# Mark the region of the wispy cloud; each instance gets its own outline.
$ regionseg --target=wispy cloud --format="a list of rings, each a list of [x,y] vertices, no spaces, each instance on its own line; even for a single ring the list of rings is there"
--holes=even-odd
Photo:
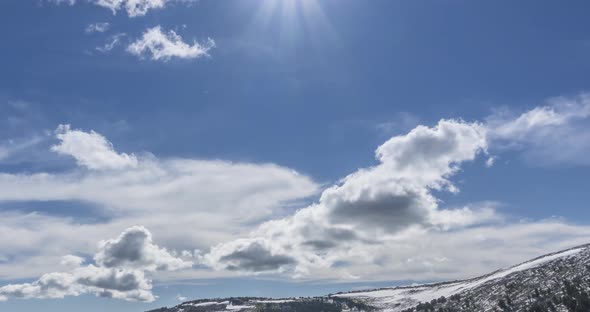
[[[487,126],[490,130],[490,138],[499,149],[509,149],[521,151],[529,163],[535,165],[590,165],[590,160],[587,156],[590,151],[590,100],[590,94],[581,94],[574,97],[560,97],[549,99],[545,105],[536,107],[521,114],[515,114],[510,111],[501,111],[488,118],[486,122]]]
[[[76,0],[46,0],[50,3],[58,5],[65,5],[74,6],[72,5],[76,4]]]
[[[98,23],[94,23],[90,24],[85,28],[85,32],[88,33],[94,33],[98,32],[99,33],[106,32],[110,27],[110,23],[106,22],[100,22]]]
[[[120,45],[122,40],[126,35],[125,33],[119,33],[109,37],[109,38],[105,44],[101,46],[96,47],[96,50],[102,53],[107,53],[114,49],[116,46]]]

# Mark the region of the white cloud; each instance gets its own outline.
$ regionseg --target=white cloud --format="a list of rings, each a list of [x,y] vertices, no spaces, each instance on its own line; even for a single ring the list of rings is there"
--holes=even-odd
[[[215,42],[209,38],[206,42],[202,43],[195,42],[191,45],[184,42],[182,38],[173,31],[163,32],[160,26],[156,26],[147,30],[142,37],[128,46],[127,51],[132,54],[140,57],[147,56],[154,60],[158,60],[167,61],[174,57],[186,59],[198,58],[208,56],[209,50],[215,47]]]
[[[136,156],[132,154],[118,153],[114,150],[111,143],[107,141],[105,137],[93,131],[89,132],[85,132],[80,130],[72,130],[70,125],[60,125],[56,131],[56,137],[62,142],[51,147],[52,150],[60,154],[67,155],[74,157],[79,164],[93,170],[112,169],[123,169],[129,167],[136,167],[138,162]]]
[[[15,157],[16,156],[25,152],[29,151],[29,149],[44,141],[45,138],[41,136],[34,136],[29,138],[19,139],[11,139],[4,142],[0,142],[0,161]]]
[[[134,301],[155,301],[155,296],[151,293],[152,281],[146,276],[146,272],[153,272],[159,270],[175,270],[190,267],[191,263],[174,257],[164,249],[152,244],[151,239],[151,233],[142,227],[133,227],[126,230],[116,239],[100,242],[99,251],[95,257],[97,266],[92,264],[81,268],[84,259],[73,256],[65,256],[63,260],[66,264],[75,267],[69,271],[44,274],[37,280],[31,283],[11,284],[0,287],[0,298],[6,299],[11,298],[63,298],[67,296],[78,296],[84,294],[94,294],[98,296]]]
[[[169,0],[92,0],[96,5],[110,9],[114,15],[118,10],[125,9],[130,17],[134,17],[141,16],[145,15],[149,10],[156,9],[160,9],[164,8]]]
[[[85,261],[85,259],[81,257],[73,255],[67,255],[63,257],[62,258],[61,264],[68,267],[78,267],[82,265]]]
[[[499,112],[488,118],[486,126],[489,130],[490,138],[495,146],[500,149],[512,149],[521,151],[529,163],[536,165],[590,165],[590,160],[587,156],[590,151],[590,134],[587,130],[590,126],[590,95],[585,94],[574,97],[559,97],[550,99],[545,106],[537,107],[516,116],[510,111]]]
[[[88,0],[90,3],[110,10],[114,14],[121,10],[125,10],[129,17],[137,17],[146,15],[151,10],[156,10],[165,8],[168,5],[174,3],[189,5],[196,3],[199,0]],[[57,5],[65,4],[66,5],[72,6],[78,2],[75,0],[46,0],[50,3]]]
[[[21,278],[52,271],[68,273],[60,278],[77,280],[84,275],[86,282],[57,293],[41,292],[45,285],[42,281],[0,292],[0,297],[22,296],[24,290],[39,297],[83,292],[127,299],[151,300],[151,280],[209,278],[239,274],[276,272],[305,279],[344,279],[353,277],[365,280],[396,279],[432,280],[466,277],[518,262],[546,252],[586,242],[590,236],[590,227],[572,225],[562,220],[515,221],[498,213],[493,203],[448,208],[435,196],[440,192],[459,192],[452,180],[464,163],[486,154],[500,138],[496,129],[501,125],[473,123],[455,120],[443,120],[433,127],[418,126],[406,134],[393,137],[376,149],[376,165],[357,170],[323,191],[316,202],[285,217],[287,207],[294,201],[317,195],[318,185],[309,178],[286,168],[270,164],[253,164],[191,159],[164,159],[117,152],[108,140],[96,132],[61,128],[55,135],[69,133],[77,136],[59,138],[57,146],[68,145],[59,153],[74,157],[81,168],[56,173],[0,173],[0,201],[72,201],[90,203],[110,218],[106,222],[85,224],[74,218],[5,211],[0,211],[0,248],[5,259],[17,259],[0,265],[0,278]],[[87,255],[92,253],[91,243],[135,225],[140,223],[146,227],[131,228],[115,239],[103,241],[91,266],[74,268],[77,260],[65,261],[60,257],[66,254]],[[102,293],[97,290],[105,279],[92,276],[107,276],[115,267],[127,274],[137,287],[135,292],[121,291],[130,287],[110,286],[114,290]],[[153,271],[159,268],[181,268],[192,259],[217,270],[198,268],[176,272]],[[567,121],[549,121],[534,117],[527,125],[566,125]],[[113,159],[133,159],[133,165],[113,166]],[[201,252],[171,252],[195,249],[206,250]],[[156,244],[147,228],[159,239]]]
[[[497,159],[498,158],[494,156],[490,156],[490,158],[489,156],[485,163],[486,167],[490,168],[491,167],[494,165]]]
[[[110,24],[107,22],[100,22],[98,23],[94,23],[90,24],[85,28],[85,32],[88,33],[96,33],[94,32],[102,33],[106,31],[110,28]]]
[[[406,135],[395,136],[376,149],[378,165],[356,171],[322,193],[318,202],[298,211],[292,216],[267,222],[255,229],[246,237],[213,246],[199,261],[215,269],[254,273],[277,272],[304,279],[344,279],[355,278],[388,280],[393,276],[397,279],[430,280],[468,277],[508,265],[548,252],[585,243],[590,237],[590,227],[569,225],[562,220],[549,220],[516,222],[496,212],[494,203],[456,208],[442,208],[438,199],[433,196],[431,190],[457,192],[458,190],[449,179],[460,170],[460,163],[473,160],[479,154],[485,154],[489,146],[488,138],[496,139],[496,129],[483,124],[444,120],[431,129],[420,125]],[[559,117],[548,114],[528,119],[526,126],[564,124],[568,118],[578,118],[579,115],[562,113]],[[502,254],[501,259],[493,255]]]
[[[99,251],[94,258],[99,265],[109,268],[116,267],[126,267],[134,269],[140,268],[151,271],[160,270],[176,270],[190,267],[192,263],[184,261],[171,255],[168,251],[153,244],[151,233],[144,227],[135,226],[126,230],[116,239],[107,240],[99,242]]]
[[[492,209],[440,209],[436,198],[431,194],[431,190],[445,190],[456,192],[456,188],[448,178],[457,172],[461,162],[473,160],[479,152],[484,152],[487,146],[485,129],[481,124],[449,120],[442,120],[433,128],[418,126],[406,135],[393,137],[378,148],[375,154],[380,163],[373,167],[361,169],[347,176],[338,184],[327,189],[321,194],[319,202],[301,210],[291,217],[267,222],[254,231],[250,237],[217,245],[202,258],[205,263],[217,269],[257,272],[292,270],[296,275],[305,275],[315,268],[328,267],[339,261],[341,255],[367,246],[384,244],[390,237],[414,227],[436,230],[445,230],[483,223],[498,218]]]

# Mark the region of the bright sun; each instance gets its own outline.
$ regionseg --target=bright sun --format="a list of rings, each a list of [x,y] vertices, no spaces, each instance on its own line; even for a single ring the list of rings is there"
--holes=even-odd
[[[293,28],[302,23],[308,25],[319,22],[325,22],[325,17],[323,13],[322,8],[317,0],[263,0],[262,3],[258,9],[257,16],[258,22],[267,23],[272,18],[280,18],[281,22],[281,27],[289,27],[290,24]]]

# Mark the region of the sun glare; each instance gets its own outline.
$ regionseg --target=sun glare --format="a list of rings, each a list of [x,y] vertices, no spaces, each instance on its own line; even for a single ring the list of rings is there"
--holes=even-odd
[[[315,25],[319,26],[323,25],[327,25],[326,17],[318,0],[264,0],[259,6],[254,22],[264,25],[268,25],[273,19],[280,19],[280,30],[283,32],[295,31],[299,28],[303,28],[308,30]]]

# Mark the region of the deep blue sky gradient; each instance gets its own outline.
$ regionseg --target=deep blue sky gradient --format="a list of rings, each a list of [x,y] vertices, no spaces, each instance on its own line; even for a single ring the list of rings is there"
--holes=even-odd
[[[299,16],[288,22],[277,13],[264,24],[257,14],[260,2],[204,0],[189,8],[179,5],[149,13],[144,17],[130,19],[122,12],[114,16],[108,10],[84,3],[72,7],[52,5],[42,1],[5,0],[0,2],[0,116],[20,116],[26,125],[0,124],[0,139],[22,138],[66,124],[103,133],[121,152],[149,152],[159,157],[190,157],[263,163],[271,162],[296,169],[321,182],[332,182],[359,168],[372,165],[374,149],[392,135],[402,133],[418,124],[432,125],[442,118],[483,119],[501,106],[524,112],[552,96],[573,95],[590,89],[590,1],[376,1],[322,0],[323,16]],[[557,214],[575,223],[590,224],[588,180],[590,168],[558,165],[540,168],[524,161],[518,153],[504,153],[491,170],[480,163],[467,164],[455,180],[462,192],[456,195],[440,194],[447,205],[492,200],[503,203],[501,211],[519,218],[543,219]],[[172,60],[167,63],[136,59],[120,46],[107,55],[94,51],[94,47],[104,44],[108,34],[123,32],[134,38],[155,25],[174,30],[187,41],[214,38],[217,44],[210,57],[196,60]],[[249,294],[254,287],[261,295],[320,294],[355,285],[318,286],[246,280],[229,280],[215,287],[173,288],[158,286],[155,292],[163,298],[152,306],[170,305],[176,293],[196,297]],[[146,306],[83,296],[62,301],[12,301],[0,304],[1,311],[32,311],[41,307],[58,307],[75,312],[80,305],[92,304],[86,311],[138,311]],[[16,162],[0,164],[2,171],[31,170],[61,170],[54,160],[44,163],[25,158]],[[109,21],[112,29],[106,34],[85,34],[84,29],[89,23]],[[26,101],[29,109],[17,110],[6,101]],[[272,289],[285,290],[275,294]]]

